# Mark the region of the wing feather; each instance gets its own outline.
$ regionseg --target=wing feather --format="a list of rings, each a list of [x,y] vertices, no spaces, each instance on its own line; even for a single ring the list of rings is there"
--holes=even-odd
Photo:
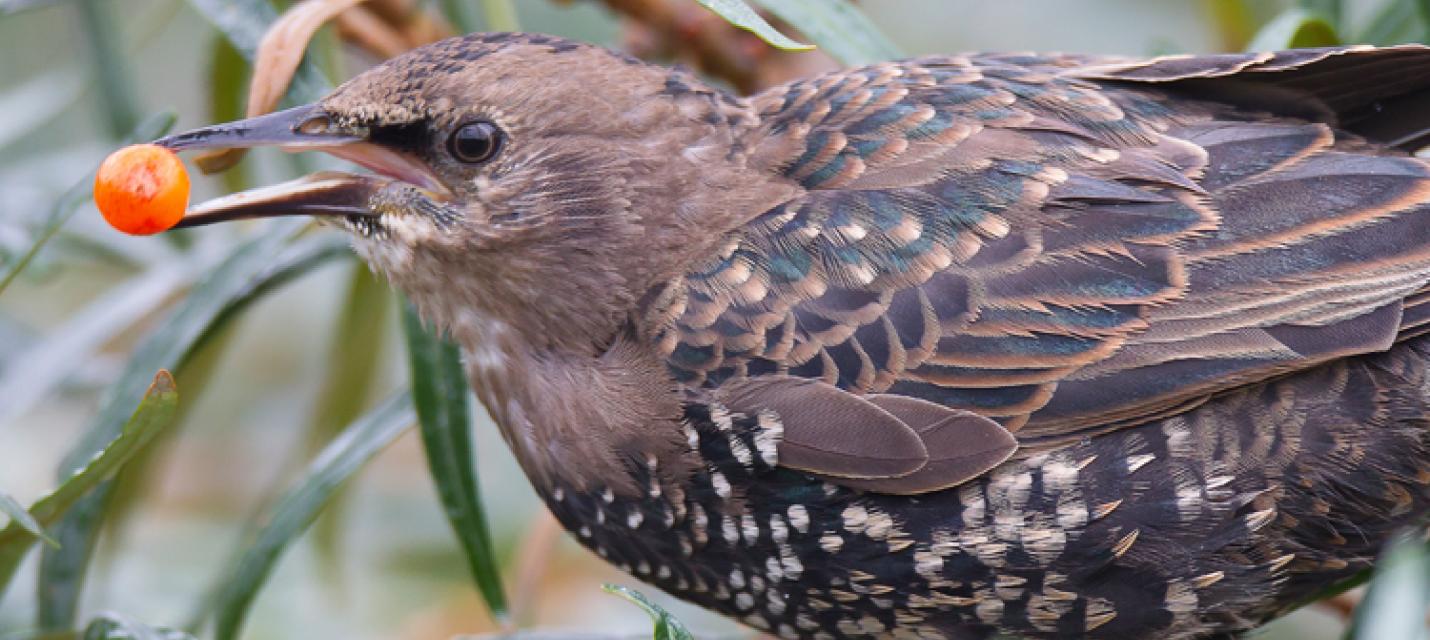
[[[684,299],[668,364],[688,386],[718,388],[727,381],[776,374],[820,380],[855,393],[893,394],[994,418],[1019,436],[1022,456],[1084,436],[1185,410],[1217,392],[1356,353],[1385,350],[1398,340],[1430,330],[1430,165],[1367,141],[1340,126],[1354,115],[1357,129],[1373,129],[1358,111],[1371,101],[1428,89],[1430,81],[1398,81],[1372,89],[1355,84],[1357,72],[1374,79],[1395,65],[1430,68],[1430,49],[1406,48],[1383,53],[1359,49],[1130,61],[1039,56],[944,57],[866,67],[788,85],[755,97],[764,123],[749,139],[750,164],[782,174],[804,191],[758,216],[682,280]],[[1320,110],[1268,111],[1285,89],[1320,100]]]

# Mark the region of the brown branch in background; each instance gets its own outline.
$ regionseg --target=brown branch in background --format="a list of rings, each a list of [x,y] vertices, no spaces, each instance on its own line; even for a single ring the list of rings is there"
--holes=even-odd
[[[405,39],[408,49],[414,48],[437,41],[455,34],[455,30],[430,7],[431,3],[425,3],[418,0],[369,0],[365,7],[391,27]]]
[[[365,7],[359,6],[338,15],[335,20],[335,24],[342,39],[355,45],[379,59],[386,59],[400,54],[412,48],[404,35],[374,12]]]
[[[833,60],[820,52],[785,52],[774,49],[752,34],[737,28],[692,0],[603,0],[606,7],[622,19],[624,49],[642,59],[679,61],[713,78],[725,81],[739,93],[748,94],[790,80],[837,68]],[[249,118],[272,111],[287,88],[312,37],[324,23],[335,22],[342,39],[383,60],[451,35],[453,30],[440,16],[418,0],[304,0],[291,6],[270,28],[261,41],[256,56],[247,109]],[[225,150],[199,155],[194,161],[206,174],[221,171],[237,163],[243,155],[243,150]]]
[[[557,544],[562,537],[563,531],[560,525],[549,511],[542,509],[531,520],[525,530],[523,542],[519,545],[514,565],[510,602],[511,621],[519,626],[526,622],[533,614],[536,593],[542,578],[547,572]]]
[[[286,91],[306,51],[308,44],[319,29],[337,15],[364,0],[307,0],[292,6],[273,23],[261,39],[255,54],[253,76],[249,89],[246,116],[252,117],[273,111]]]
[[[731,25],[718,16],[691,0],[603,0],[603,4],[622,19],[624,49],[636,57],[655,60],[668,59],[683,63],[702,73],[729,83],[737,92],[747,94],[797,78],[837,68],[833,60],[820,52],[787,52],[776,50],[753,35]]]
[[[319,28],[331,21],[336,23],[342,38],[384,59],[450,35],[452,29],[437,16],[425,10],[414,0],[305,0],[292,5],[266,31],[256,51],[247,107],[247,116],[251,117],[270,112],[275,108],[289,86],[310,42]],[[194,162],[204,173],[213,174],[230,168],[244,156],[244,149],[228,149],[204,153],[195,157]]]
[[[1348,623],[1353,619],[1356,609],[1364,595],[1362,589],[1343,593],[1318,601],[1316,606],[1331,613],[1344,623]]]
[[[252,117],[273,111],[289,86],[309,43],[319,28],[338,14],[364,0],[306,0],[295,4],[272,23],[259,42],[253,61],[253,74],[250,80],[245,116]],[[202,153],[194,158],[195,164],[206,174],[221,172],[237,164],[246,154],[245,149],[225,149]]]

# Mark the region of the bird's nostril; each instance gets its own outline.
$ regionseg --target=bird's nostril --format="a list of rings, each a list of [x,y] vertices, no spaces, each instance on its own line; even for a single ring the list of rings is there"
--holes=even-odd
[[[295,130],[298,133],[306,135],[321,135],[330,131],[333,125],[331,119],[325,115],[320,115],[308,119],[300,124]]]

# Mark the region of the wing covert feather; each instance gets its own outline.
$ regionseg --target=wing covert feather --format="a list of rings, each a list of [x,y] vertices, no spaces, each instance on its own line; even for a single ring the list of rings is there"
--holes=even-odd
[[[1430,169],[1423,161],[1373,146],[1330,120],[1258,112],[1173,89],[1177,80],[1286,72],[1298,91],[1310,91],[1315,65],[1346,65],[1356,54],[1320,53],[1214,57],[1152,63],[1034,56],[943,57],[855,69],[777,88],[753,98],[765,123],[749,138],[750,164],[781,173],[804,191],[758,215],[682,281],[683,311],[674,321],[670,369],[686,386],[711,388],[772,374],[818,380],[856,394],[894,394],[992,418],[1016,433],[1024,454],[1194,406],[1206,395],[1355,353],[1384,350],[1399,339],[1430,330]],[[1427,49],[1395,52],[1394,56],[1430,68]]]

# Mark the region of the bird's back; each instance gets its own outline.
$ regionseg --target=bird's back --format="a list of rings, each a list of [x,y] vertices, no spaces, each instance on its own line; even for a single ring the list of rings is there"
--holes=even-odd
[[[764,125],[748,136],[753,164],[772,167],[803,187],[800,195],[760,213],[687,277],[669,363],[690,386],[716,386],[741,377],[777,374],[819,379],[852,392],[902,394],[989,416],[1017,433],[1027,451],[1045,450],[1077,438],[1183,411],[1215,393],[1359,353],[1379,352],[1424,330],[1430,319],[1430,165],[1356,131],[1414,144],[1430,115],[1394,106],[1398,129],[1381,126],[1364,112],[1423,97],[1430,80],[1430,50],[1411,48],[1172,59],[1150,64],[1083,58],[1008,55],[930,58],[852,70],[776,88],[756,97]]]

